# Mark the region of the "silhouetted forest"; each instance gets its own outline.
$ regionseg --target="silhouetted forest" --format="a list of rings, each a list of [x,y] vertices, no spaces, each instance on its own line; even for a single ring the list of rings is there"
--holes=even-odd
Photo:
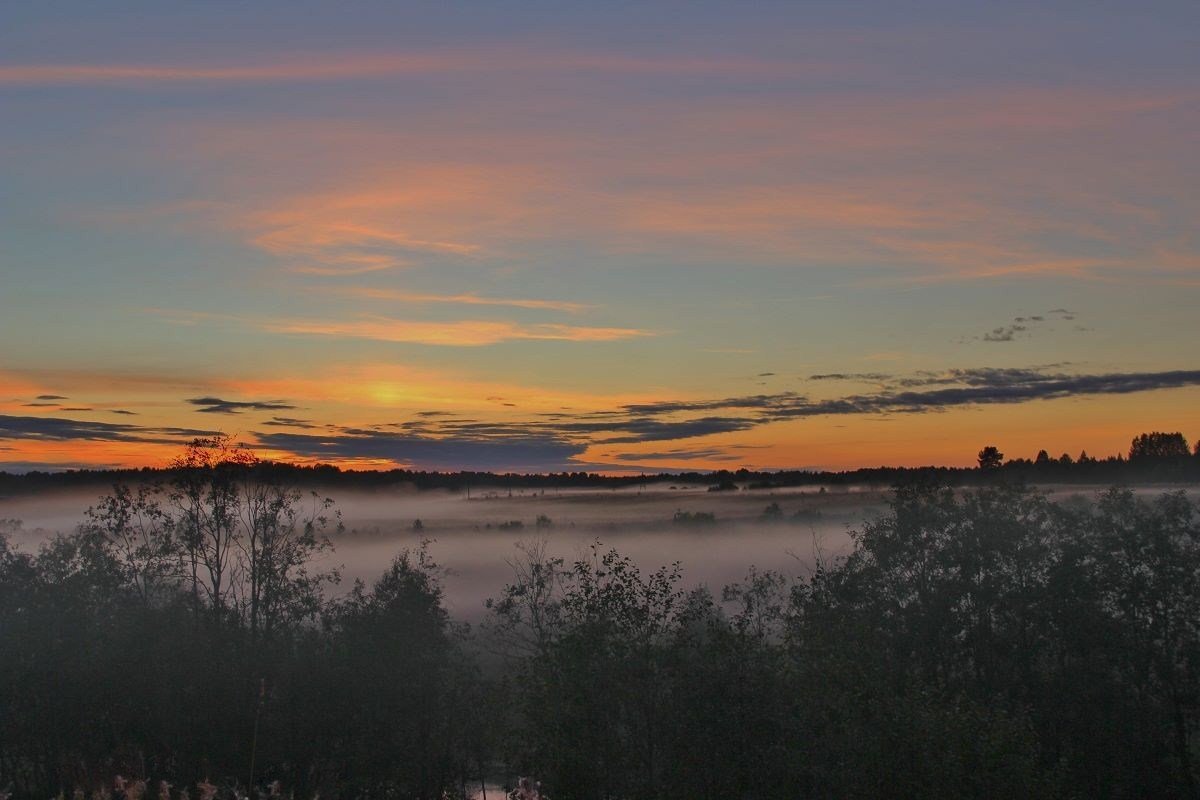
[[[677,472],[650,470],[634,475],[611,475],[585,471],[552,473],[437,472],[401,469],[385,470],[345,470],[326,464],[311,466],[264,462],[257,465],[259,473],[292,486],[372,490],[400,486],[457,491],[472,489],[619,488],[640,486],[650,481],[731,489],[831,485],[860,485],[886,488],[901,483],[937,481],[947,485],[968,486],[1017,481],[1077,484],[1132,484],[1200,481],[1200,440],[1192,451],[1182,433],[1152,432],[1135,437],[1127,453],[1095,458],[1084,451],[1074,457],[1064,452],[1056,457],[1041,449],[1035,458],[1007,459],[996,447],[983,447],[975,467],[877,467],[844,471],[798,470],[753,471],[749,469]],[[58,488],[74,488],[171,479],[172,468],[156,469],[147,467],[139,469],[39,471],[20,473],[0,472],[0,497]]]
[[[280,478],[305,474],[264,464],[220,438],[194,442],[157,484],[119,482],[97,502],[78,531],[25,553],[0,531],[0,778],[15,797],[261,796],[430,798],[466,796],[482,784],[535,774],[551,798],[1197,797],[1197,726],[1200,721],[1200,515],[1181,490],[1148,497],[1113,487],[1092,503],[1052,500],[1020,480],[1040,462],[999,462],[987,447],[979,456],[990,485],[957,488],[922,472],[895,488],[887,514],[857,529],[852,553],[800,576],[752,571],[736,586],[685,591],[677,565],[648,571],[600,543],[576,563],[553,559],[533,545],[514,554],[512,583],[496,587],[487,622],[470,630],[443,609],[439,568],[422,548],[402,552],[378,580],[330,599],[332,576],[311,567],[339,524],[335,504]],[[1130,469],[1148,457],[1168,475],[1196,469],[1186,456],[1134,453],[1131,459],[1096,463],[1096,469]],[[1079,458],[1062,470],[1093,468]]]

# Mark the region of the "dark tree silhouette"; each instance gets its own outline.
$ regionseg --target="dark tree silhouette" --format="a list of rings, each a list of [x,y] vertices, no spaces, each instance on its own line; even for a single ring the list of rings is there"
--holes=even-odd
[[[110,796],[115,775],[127,776],[126,800],[165,780],[162,800],[227,797],[465,798],[467,788],[535,773],[558,800],[751,797],[1196,798],[1200,781],[1200,519],[1183,490],[1152,498],[1125,489],[1057,501],[1023,483],[1085,469],[1089,475],[1130,474],[1125,458],[1005,462],[994,446],[979,455],[997,473],[976,490],[929,480],[945,474],[916,470],[895,490],[888,509],[853,531],[851,552],[793,575],[756,571],[724,591],[687,590],[678,564],[651,571],[598,544],[573,563],[546,556],[545,545],[526,545],[486,624],[473,635],[444,608],[439,568],[423,548],[401,553],[379,579],[336,599],[312,591],[305,521],[321,503],[286,514],[287,491],[246,489],[289,474],[243,457],[237,463],[192,450],[176,487],[118,487],[95,506],[79,530],[24,554],[18,524],[0,519],[0,789],[16,798]],[[1191,458],[1183,465],[1153,461],[1142,474],[1191,475]],[[712,514],[679,511],[678,523],[712,525]],[[221,567],[220,593],[208,584]]]
[[[1150,460],[1185,458],[1189,455],[1189,447],[1186,439],[1181,432],[1168,433],[1162,432],[1142,433],[1132,440],[1128,456],[1131,462]]]
[[[998,469],[1003,464],[1004,454],[997,447],[988,445],[981,449],[978,454],[978,466],[980,470],[986,471]]]

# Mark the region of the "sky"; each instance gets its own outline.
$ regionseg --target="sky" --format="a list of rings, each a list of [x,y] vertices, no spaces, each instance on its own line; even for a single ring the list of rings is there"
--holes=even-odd
[[[7,3],[0,12],[0,470],[166,465],[192,437],[227,432],[268,458],[360,468],[517,470],[838,469],[881,465],[970,464],[985,443],[1013,456],[1122,453],[1137,432],[1167,429],[1200,439],[1200,9],[1196,2],[586,2],[293,2]]]

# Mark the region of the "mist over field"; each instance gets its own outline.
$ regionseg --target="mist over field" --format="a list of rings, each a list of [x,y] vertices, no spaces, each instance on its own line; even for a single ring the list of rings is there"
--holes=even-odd
[[[453,617],[476,624],[486,616],[486,601],[497,596],[514,575],[511,563],[525,546],[544,545],[545,554],[568,562],[587,557],[593,543],[618,550],[646,571],[679,562],[686,588],[705,586],[717,594],[727,585],[743,580],[751,568],[806,578],[818,563],[846,556],[852,549],[851,534],[886,510],[892,492],[867,485],[709,491],[710,484],[691,485],[649,481],[644,486],[612,489],[547,489],[484,487],[467,492],[421,491],[408,487],[374,491],[321,487],[310,490],[322,498],[333,498],[345,529],[329,536],[334,548],[313,558],[316,569],[340,569],[342,581],[327,590],[331,597],[343,596],[357,581],[372,584],[402,550],[419,548],[425,540],[430,554],[443,570],[444,603]],[[0,498],[0,518],[21,521],[13,542],[32,551],[54,534],[73,532],[102,492],[97,489]],[[1043,487],[1060,502],[1090,505],[1103,486]],[[715,521],[690,524],[674,520],[676,512],[713,514]],[[1139,486],[1137,494],[1150,497],[1159,489]],[[773,503],[779,505],[779,516],[763,514]],[[1200,488],[1187,487],[1189,497],[1200,497]]]
[[[381,796],[426,797],[449,786],[460,800],[494,793],[537,798],[514,780],[533,771],[565,798],[658,798],[671,786],[692,786],[689,796],[721,797],[749,784],[751,797],[784,798],[798,781],[820,787],[815,796],[872,797],[903,773],[908,796],[1038,797],[1114,796],[1133,785],[1156,787],[1155,796],[1183,797],[1192,778],[1190,733],[1200,712],[1175,686],[1200,686],[1190,653],[1200,653],[1200,485],[1197,458],[1180,434],[1135,437],[1128,460],[1002,462],[995,447],[983,448],[976,470],[860,471],[858,477],[740,473],[646,477],[321,472],[262,462],[227,438],[194,441],[173,471],[9,477],[0,506],[0,673],[9,677],[0,697],[15,713],[0,725],[0,764],[28,798],[47,786],[114,787],[123,800],[139,800],[145,789],[123,784],[125,773],[161,781],[194,780],[220,763],[226,777],[194,783],[203,800],[240,798],[243,779],[268,799],[285,784],[304,794]],[[1078,479],[1098,471],[1137,480],[1135,489],[1094,485]],[[1028,474],[1068,481],[1030,486]]]
[[[444,578],[446,607],[454,617],[477,622],[485,613],[485,600],[497,596],[513,575],[509,562],[518,556],[518,546],[545,542],[547,555],[571,561],[585,556],[593,542],[617,549],[647,571],[679,561],[687,587],[706,585],[717,594],[726,585],[743,579],[751,566],[797,576],[809,573],[818,557],[828,559],[847,554],[850,530],[876,515],[886,504],[886,492],[866,487],[843,487],[709,492],[708,484],[696,486],[649,483],[644,487],[609,490],[555,489],[548,490],[489,488],[456,493],[405,489],[371,492],[316,488],[317,495],[334,498],[346,529],[331,536],[334,548],[313,561],[319,568],[341,568],[343,581],[329,592],[337,596],[349,590],[355,581],[374,582],[402,549],[419,547],[423,539],[431,540],[429,554],[448,571]],[[57,532],[72,533],[101,491],[66,492],[0,499],[0,519],[19,519],[23,526],[13,540],[26,548],[34,548]],[[711,513],[716,521],[696,524],[675,522],[677,511]],[[783,515],[779,519],[764,518],[764,510],[775,502]]]

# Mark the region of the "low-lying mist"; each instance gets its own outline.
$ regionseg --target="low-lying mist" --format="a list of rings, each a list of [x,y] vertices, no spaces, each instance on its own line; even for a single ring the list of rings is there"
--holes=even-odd
[[[486,599],[497,596],[512,577],[510,562],[520,555],[519,546],[541,543],[547,554],[570,562],[586,555],[594,541],[630,557],[645,571],[680,561],[686,587],[705,585],[718,594],[725,585],[742,580],[751,567],[797,576],[809,574],[819,559],[832,559],[847,553],[851,546],[850,532],[885,509],[891,493],[870,487],[813,487],[712,492],[705,486],[650,484],[626,489],[472,489],[470,494],[400,488],[383,491],[318,490],[319,496],[332,496],[343,517],[344,531],[331,537],[335,549],[318,556],[317,569],[341,568],[343,578],[335,593],[347,592],[358,579],[370,585],[403,549],[419,547],[424,539],[434,560],[447,571],[444,580],[446,608],[458,619],[475,622],[484,616]],[[19,519],[23,525],[13,538],[16,545],[32,550],[55,533],[73,531],[102,490],[79,491],[0,498],[0,519]],[[1094,491],[1073,487],[1055,493],[1059,501],[1091,502]]]
[[[718,593],[724,585],[741,580],[752,566],[796,575],[808,573],[818,558],[831,558],[847,552],[850,530],[885,506],[886,494],[857,488],[709,492],[705,486],[670,486],[665,484],[618,490],[546,489],[542,490],[496,488],[457,493],[403,489],[373,492],[317,491],[336,500],[345,531],[331,537],[335,549],[319,556],[316,568],[340,567],[344,578],[334,592],[347,592],[357,579],[371,585],[403,548],[416,548],[427,539],[430,554],[445,570],[446,608],[457,618],[474,622],[486,613],[485,600],[497,596],[513,575],[509,563],[519,555],[519,546],[542,543],[548,555],[571,561],[584,556],[594,541],[619,550],[647,570],[679,561],[687,586],[707,585]],[[78,491],[0,499],[0,518],[22,521],[13,543],[30,550],[56,533],[73,531],[102,491]],[[677,511],[693,517],[676,520]],[[764,514],[773,503],[778,510]]]

